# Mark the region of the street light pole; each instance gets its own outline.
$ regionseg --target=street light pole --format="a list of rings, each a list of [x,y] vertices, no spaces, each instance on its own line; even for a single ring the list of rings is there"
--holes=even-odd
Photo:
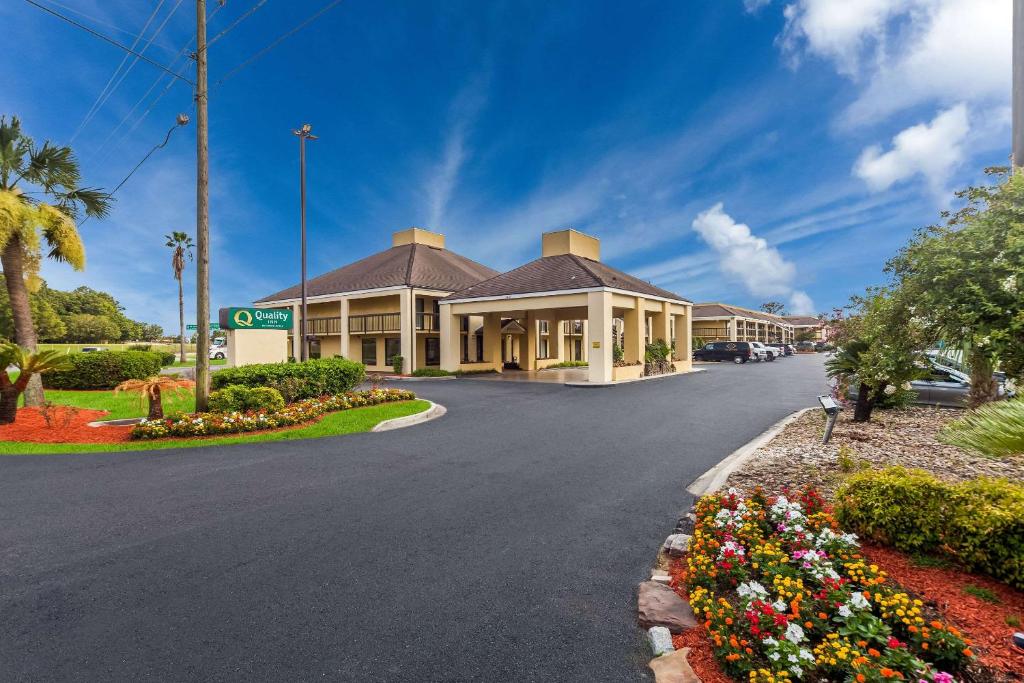
[[[197,218],[196,241],[197,287],[197,324],[195,386],[196,410],[200,412],[205,411],[208,405],[210,368],[209,363],[210,308],[209,293],[209,186],[208,107],[206,14],[206,0],[196,0],[197,21],[196,78],[197,170]]]
[[[311,134],[311,125],[307,123],[293,132],[299,139],[300,187],[301,254],[301,287],[300,360],[305,362],[308,358],[307,302],[307,244],[305,198],[305,140],[317,140],[317,136]]]
[[[1024,0],[1013,0],[1012,73],[1012,165],[1015,170],[1024,167]]]

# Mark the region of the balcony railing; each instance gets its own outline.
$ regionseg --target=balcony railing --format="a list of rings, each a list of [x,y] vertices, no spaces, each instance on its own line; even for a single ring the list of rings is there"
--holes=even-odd
[[[400,313],[386,313],[382,314],[372,314],[354,315],[349,317],[349,330],[350,334],[372,334],[379,333],[400,332],[401,328],[400,321]]]
[[[728,329],[717,327],[694,327],[692,330],[692,336],[704,339],[712,339],[716,340],[719,338],[726,339],[730,336]]]
[[[322,318],[310,318],[307,322],[307,334],[312,335],[341,334],[341,317],[324,317]]]
[[[433,313],[418,313],[416,315],[416,329],[419,331],[439,331],[439,316]]]

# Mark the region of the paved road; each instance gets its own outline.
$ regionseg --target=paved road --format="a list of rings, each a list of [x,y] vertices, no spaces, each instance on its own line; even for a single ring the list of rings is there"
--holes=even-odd
[[[0,664],[4,681],[158,681],[633,681],[646,679],[644,650],[633,620],[636,584],[646,577],[656,548],[690,501],[683,487],[707,468],[792,410],[812,404],[824,382],[820,356],[799,356],[764,365],[710,365],[707,372],[606,389],[465,380],[416,383],[415,390],[450,407],[447,417],[406,430],[320,440],[142,454],[0,457]]]

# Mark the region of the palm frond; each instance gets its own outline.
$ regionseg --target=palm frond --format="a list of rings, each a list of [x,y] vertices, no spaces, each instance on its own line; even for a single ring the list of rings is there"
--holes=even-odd
[[[10,118],[0,115],[0,189],[7,189],[11,177],[18,178],[24,173],[24,159],[31,147],[32,141],[22,133],[20,121],[15,115]]]
[[[108,215],[113,203],[113,198],[106,192],[97,188],[76,188],[65,192],[57,194],[58,201],[62,208],[67,209],[70,215],[75,216],[80,205],[85,214],[94,218],[102,218]]]
[[[64,212],[54,207],[44,204],[37,207],[44,237],[50,249],[48,256],[54,260],[66,262],[78,271],[85,268],[85,249],[80,236],[73,220]]]
[[[39,148],[32,147],[29,153],[29,161],[23,175],[26,180],[42,187],[48,192],[55,192],[61,190],[69,190],[75,188],[81,178],[77,160],[71,148],[66,146],[58,146],[47,141]]]
[[[1016,399],[987,404],[966,413],[964,417],[948,424],[939,435],[940,440],[946,443],[994,457],[1024,454],[1024,399]]]

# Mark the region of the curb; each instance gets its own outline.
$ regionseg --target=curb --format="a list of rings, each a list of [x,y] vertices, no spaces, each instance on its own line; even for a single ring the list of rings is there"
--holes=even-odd
[[[666,379],[674,377],[679,377],[707,371],[703,368],[692,368],[691,370],[683,372],[678,372],[647,376],[638,378],[608,382],[596,383],[586,381],[578,382],[565,382],[564,386],[583,388],[604,388],[625,385],[644,381]]]
[[[399,375],[385,375],[382,380],[389,382],[395,381],[412,382],[438,380],[453,380],[457,379],[457,376],[453,375],[430,377],[398,376]]]
[[[413,426],[439,418],[446,414],[447,410],[444,406],[430,401],[430,407],[426,410],[416,414],[382,421],[370,430],[372,432],[380,432]]]
[[[787,426],[805,413],[816,408],[810,407],[796,411],[774,424],[765,431],[743,446],[736,450],[696,479],[687,486],[687,492],[698,498],[721,487],[731,473],[737,469],[753,455],[756,451],[774,438]]]

